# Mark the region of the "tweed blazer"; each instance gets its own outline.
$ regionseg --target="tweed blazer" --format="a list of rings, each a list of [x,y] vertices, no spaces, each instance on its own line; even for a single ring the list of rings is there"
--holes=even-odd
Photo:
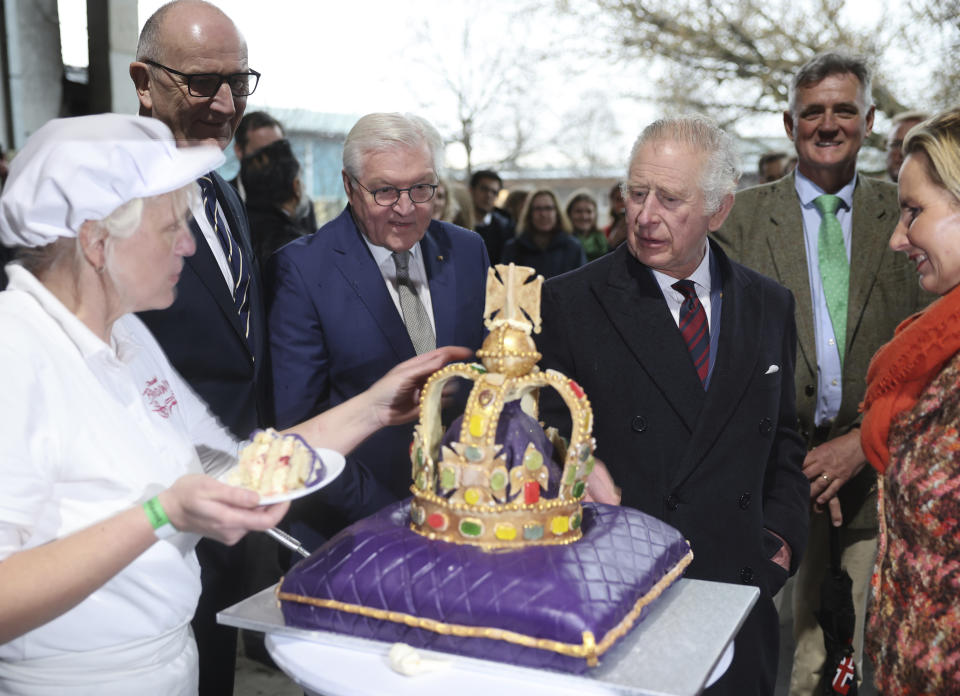
[[[879,347],[892,338],[894,329],[905,317],[926,306],[933,297],[921,289],[914,265],[902,254],[895,254],[887,245],[898,220],[899,210],[896,185],[859,175],[853,197],[850,281],[846,342],[842,379],[842,406],[827,433],[818,433],[814,421],[817,399],[817,364],[814,318],[805,247],[801,210],[795,187],[795,176],[791,174],[777,181],[737,192],[734,207],[721,229],[712,236],[730,257],[791,289],[795,297],[798,352],[795,378],[800,431],[809,448],[845,433],[860,422],[858,408],[865,391],[865,378],[870,359]],[[871,493],[875,478],[868,466],[857,476],[841,492],[845,518],[856,527],[876,525]]]

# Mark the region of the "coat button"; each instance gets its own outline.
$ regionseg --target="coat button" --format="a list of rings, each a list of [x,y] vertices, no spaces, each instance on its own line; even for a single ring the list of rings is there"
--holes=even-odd
[[[751,493],[747,492],[741,495],[738,500],[738,504],[741,509],[746,510],[750,505],[752,497]]]
[[[749,567],[745,567],[740,570],[740,579],[744,584],[748,584],[752,582],[754,577],[754,571]]]
[[[642,416],[636,416],[632,419],[631,426],[632,430],[638,433],[644,432],[647,428],[647,423],[646,419]]]
[[[814,396],[816,391],[815,387],[812,385],[806,385],[804,388],[804,392],[806,396],[811,397],[809,396]]]
[[[772,421],[768,418],[763,418],[759,424],[759,431],[762,435],[766,435],[770,433],[773,428]]]
[[[671,494],[665,498],[664,502],[668,510],[673,511],[677,510],[679,506],[679,500],[677,496],[673,494]]]

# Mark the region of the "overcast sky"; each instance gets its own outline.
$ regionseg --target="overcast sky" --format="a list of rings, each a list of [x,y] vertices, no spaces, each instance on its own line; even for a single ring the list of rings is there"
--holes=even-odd
[[[248,40],[251,67],[265,74],[251,103],[327,111],[362,112],[387,109],[408,109],[417,105],[411,94],[402,88],[400,80],[374,76],[389,72],[401,73],[408,62],[408,12],[398,11],[402,7],[435,7],[431,14],[442,20],[459,18],[466,4],[458,0],[434,3],[416,2],[401,5],[387,0],[364,0],[360,2],[306,2],[302,0],[214,0],[231,17]],[[86,65],[85,3],[74,0],[58,0],[65,62],[76,65]],[[166,0],[139,0],[139,27],[162,4]]]
[[[303,108],[324,112],[360,114],[376,111],[414,111],[428,118],[449,134],[453,130],[455,105],[448,92],[436,87],[436,73],[429,75],[430,66],[455,67],[463,52],[459,43],[465,20],[473,22],[476,54],[501,46],[508,52],[518,40],[529,48],[547,47],[556,39],[537,18],[511,18],[519,0],[408,0],[402,3],[392,0],[214,0],[232,18],[248,41],[250,66],[263,74],[259,87],[248,103],[248,108]],[[530,111],[543,133],[556,131],[591,91],[606,96],[620,132],[610,137],[610,152],[626,152],[638,131],[657,115],[656,106],[619,96],[626,74],[632,80],[643,79],[643,71],[597,61],[584,75],[571,72],[567,64],[543,64],[535,89],[531,89]],[[85,3],[77,0],[59,0],[64,60],[69,64],[86,64]],[[777,116],[748,125],[756,135],[779,136],[784,132]],[[164,1],[139,0],[139,25]],[[887,0],[852,0],[848,11],[856,17],[857,7],[885,5]],[[448,164],[463,166],[455,147],[448,155]],[[576,28],[589,36],[589,27]]]
[[[504,21],[519,4],[510,0],[446,0],[442,2],[380,0],[308,2],[301,0],[214,0],[235,22],[248,41],[250,66],[263,74],[256,92],[248,101],[248,108],[288,107],[357,115],[377,111],[413,111],[426,117],[448,134],[452,131],[456,106],[448,91],[436,88],[437,72],[455,65],[462,53],[459,43],[465,21],[471,20],[477,53],[487,53],[501,44],[511,51],[511,42],[522,41],[529,48],[545,47],[553,40],[540,23],[530,19]],[[614,66],[596,66],[588,76],[573,75],[562,68],[546,70],[539,87],[548,100],[530,106],[545,130],[556,129],[564,114],[579,103],[583,92],[614,81],[618,77]],[[59,0],[64,60],[70,65],[86,64],[85,4],[76,0]],[[650,119],[650,108],[629,100],[610,101],[618,120],[639,122]],[[139,0],[139,26],[164,0]],[[622,134],[610,145],[616,151],[631,141],[637,130],[631,127],[629,135]],[[458,159],[456,151],[449,153],[451,159]],[[438,66],[431,76],[430,64]]]

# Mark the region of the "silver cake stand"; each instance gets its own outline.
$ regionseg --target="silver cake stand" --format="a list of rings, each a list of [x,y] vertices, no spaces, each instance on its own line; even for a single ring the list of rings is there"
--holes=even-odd
[[[267,634],[266,646],[277,665],[309,694],[329,696],[407,696],[447,693],[463,696],[522,693],[526,696],[605,694],[645,696],[696,696],[726,668],[732,655],[732,640],[760,593],[756,587],[695,580],[683,578],[667,589],[654,605],[645,620],[602,657],[600,665],[581,676],[534,669],[418,649],[423,657],[448,663],[441,671],[410,677],[392,671],[387,657],[392,644],[323,631],[312,631],[285,626],[272,586],[217,614],[219,623]]]

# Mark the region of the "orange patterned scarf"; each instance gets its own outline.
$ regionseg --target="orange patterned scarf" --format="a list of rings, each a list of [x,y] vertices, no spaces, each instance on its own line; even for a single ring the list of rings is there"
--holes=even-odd
[[[893,339],[879,349],[872,359],[868,369],[866,396],[859,409],[864,412],[861,434],[862,446],[868,461],[882,474],[885,470],[889,461],[888,437],[891,424],[898,414],[913,407],[924,390],[960,348],[960,285],[920,312],[907,318],[897,327]]]

